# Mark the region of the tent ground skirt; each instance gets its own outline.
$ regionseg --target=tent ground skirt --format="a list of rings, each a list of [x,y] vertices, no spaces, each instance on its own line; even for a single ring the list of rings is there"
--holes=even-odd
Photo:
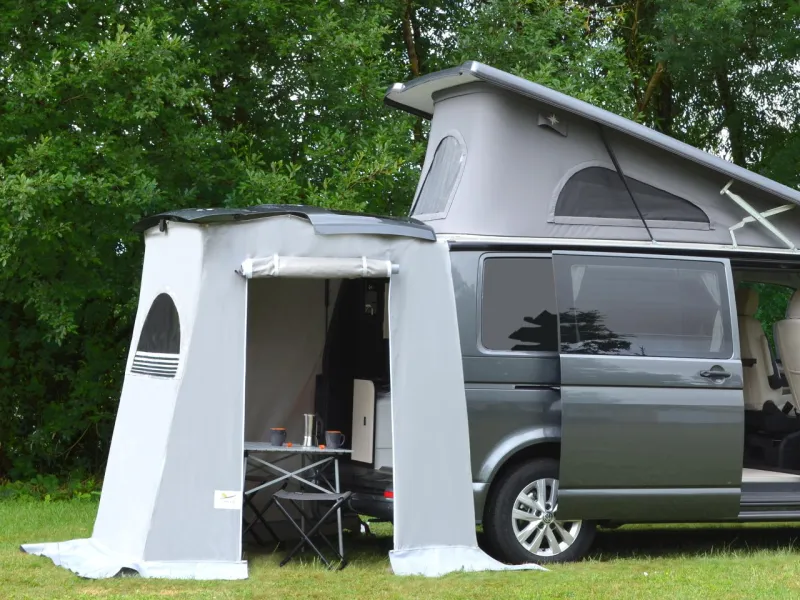
[[[229,562],[217,561],[143,561],[117,555],[94,540],[90,539],[77,539],[73,541],[22,545],[21,550],[30,554],[51,558],[56,566],[61,566],[84,578],[93,579],[100,579],[118,576],[126,570],[131,570],[146,578],[184,579],[193,580],[233,580],[246,579],[248,575],[248,566],[246,561]]]

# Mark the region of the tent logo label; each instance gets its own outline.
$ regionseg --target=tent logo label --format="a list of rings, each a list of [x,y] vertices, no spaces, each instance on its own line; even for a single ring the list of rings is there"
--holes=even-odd
[[[241,492],[237,491],[214,490],[214,509],[231,509],[233,510],[240,509],[242,505],[242,501]]]

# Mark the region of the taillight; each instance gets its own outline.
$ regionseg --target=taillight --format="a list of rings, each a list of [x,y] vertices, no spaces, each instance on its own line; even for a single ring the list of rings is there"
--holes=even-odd
[[[391,490],[385,490],[384,493],[384,498],[389,499],[393,499],[394,497],[394,492]]]

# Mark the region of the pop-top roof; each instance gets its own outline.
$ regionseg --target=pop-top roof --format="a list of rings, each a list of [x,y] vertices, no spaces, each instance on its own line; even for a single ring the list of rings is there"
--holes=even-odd
[[[531,98],[542,103],[589,120],[639,139],[679,156],[726,175],[735,180],[748,184],[796,204],[800,205],[800,191],[781,184],[637,123],[590,104],[558,92],[544,86],[475,61],[468,61],[457,67],[429,74],[406,83],[396,83],[386,92],[385,104],[428,119],[432,118],[434,110],[434,97],[437,92],[474,82],[482,82],[514,94]]]
[[[246,208],[225,208],[181,209],[144,217],[134,227],[135,231],[142,232],[164,221],[172,221],[197,224],[214,224],[230,222],[239,222],[270,217],[290,215],[307,219],[319,235],[353,234],[370,235],[388,235],[436,241],[436,235],[428,225],[411,218],[377,216],[359,213],[329,210],[314,206],[282,204],[284,205],[263,205]]]

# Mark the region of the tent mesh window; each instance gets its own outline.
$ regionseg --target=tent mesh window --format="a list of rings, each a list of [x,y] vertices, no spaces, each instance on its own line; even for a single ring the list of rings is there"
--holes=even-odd
[[[180,348],[180,326],[178,312],[172,298],[165,292],[156,297],[149,311],[142,329],[131,369],[132,373],[169,378],[175,377],[178,368]]]
[[[556,202],[555,217],[580,217],[596,219],[629,219],[640,221],[638,213],[617,171],[602,167],[589,167],[574,174],[563,187]],[[709,225],[709,219],[703,210],[687,200],[627,176],[626,180],[646,221],[665,221],[704,224]]]
[[[438,145],[416,202],[412,211],[412,216],[427,215],[443,215],[446,211],[449,200],[454,190],[466,156],[465,148],[458,139],[453,136],[445,136]]]

